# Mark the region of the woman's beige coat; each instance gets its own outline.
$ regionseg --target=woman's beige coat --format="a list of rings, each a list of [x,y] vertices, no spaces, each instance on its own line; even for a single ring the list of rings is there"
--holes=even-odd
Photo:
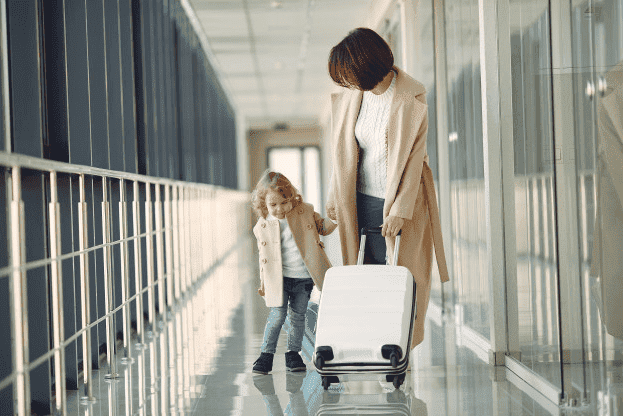
[[[295,207],[285,215],[297,246],[309,273],[318,289],[322,290],[325,273],[331,266],[330,262],[324,251],[324,245],[320,240],[319,235],[328,235],[338,226],[330,220],[324,218],[316,212],[311,204],[303,203]],[[260,217],[253,229],[258,244],[261,288],[267,307],[280,307],[283,303],[283,282],[281,248],[281,234],[278,220],[270,220]]]
[[[436,250],[436,256],[442,282],[449,280],[445,259],[435,191],[426,151],[426,141],[428,124],[427,109],[424,86],[396,67],[397,72],[394,96],[391,106],[387,131],[387,182],[383,218],[392,215],[406,219],[403,226],[398,264],[407,267],[413,275],[416,285],[417,316],[413,327],[412,349],[423,340],[425,319],[430,293],[433,242]],[[331,129],[333,176],[327,209],[335,208],[337,217],[344,265],[356,265],[359,244],[356,203],[356,189],[359,149],[354,131],[364,92],[357,90],[346,89],[332,95],[332,124]],[[393,257],[394,238],[386,238],[389,259]]]

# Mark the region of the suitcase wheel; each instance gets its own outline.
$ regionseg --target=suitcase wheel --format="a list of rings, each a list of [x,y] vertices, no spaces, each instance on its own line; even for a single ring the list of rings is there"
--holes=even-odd
[[[323,376],[322,379],[322,385],[324,389],[324,390],[328,390],[329,387],[331,383],[330,382],[328,378],[329,377]]]
[[[383,358],[389,359],[393,368],[397,368],[400,360],[403,355],[401,347],[397,345],[383,345],[381,350]]]
[[[316,360],[315,365],[317,369],[322,369],[322,368],[324,364],[324,358],[321,356],[323,355],[318,354],[316,358]]]
[[[395,388],[395,389],[399,389],[400,387],[403,383],[405,379],[405,374],[400,374],[402,375],[398,375],[394,376],[393,380],[393,384]]]
[[[390,361],[391,359],[391,364],[393,368],[397,368],[398,364],[398,359],[399,361],[397,354],[393,353],[391,355]]]
[[[316,368],[321,370],[325,362],[330,361],[334,358],[333,349],[329,346],[321,346],[316,348],[316,355],[315,364]]]
[[[321,379],[321,383],[324,389],[324,390],[328,390],[329,386],[333,383],[339,383],[339,378],[336,376],[322,376]]]

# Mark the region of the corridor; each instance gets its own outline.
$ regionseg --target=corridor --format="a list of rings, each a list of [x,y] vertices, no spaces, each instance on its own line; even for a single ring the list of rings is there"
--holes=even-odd
[[[623,25],[622,0],[0,0],[0,416],[331,415],[343,414],[461,416],[623,416]],[[398,390],[383,378],[343,376],[325,391],[313,362],[319,309],[323,312],[320,288],[327,269],[356,261],[356,233],[364,223],[401,229],[407,249],[399,258],[415,278],[417,342],[423,320],[423,341],[413,349],[405,382]],[[285,272],[316,283],[307,307],[301,356],[308,370],[291,374],[285,366],[286,338],[292,324],[286,319],[278,341],[273,370],[267,375],[254,375],[269,311],[265,299],[278,299]],[[263,223],[270,238],[252,233],[258,218],[267,218],[269,198],[277,215],[308,215],[307,223]],[[289,179],[285,194],[251,197],[265,172],[267,178]],[[389,303],[408,321],[410,295],[398,303],[390,295],[365,298],[382,302],[367,309],[375,315]],[[373,39],[355,59],[344,39]],[[350,282],[334,303],[348,306]],[[275,285],[261,298],[261,277]],[[349,307],[338,315],[360,317],[359,308]],[[369,296],[384,290],[360,284]],[[307,204],[295,210],[297,192]],[[329,235],[330,218],[340,223]],[[291,354],[290,367],[300,366]]]

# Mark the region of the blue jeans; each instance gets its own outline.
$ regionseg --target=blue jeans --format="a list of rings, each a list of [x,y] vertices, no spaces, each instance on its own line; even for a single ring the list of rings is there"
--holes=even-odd
[[[305,327],[305,317],[308,303],[312,289],[314,284],[311,278],[302,279],[283,277],[283,304],[279,307],[271,307],[265,329],[263,343],[261,347],[261,352],[274,354],[280,332],[287,315],[290,316],[291,329],[288,335],[288,351],[300,352],[301,350]],[[289,313],[288,310],[288,302],[289,304]]]
[[[384,199],[357,192],[357,210],[359,238],[361,238],[360,233],[361,228],[365,227],[370,228],[377,228],[383,224],[383,213]],[[385,238],[380,234],[372,234],[366,236],[366,245],[364,255],[364,264],[386,264],[386,245]]]

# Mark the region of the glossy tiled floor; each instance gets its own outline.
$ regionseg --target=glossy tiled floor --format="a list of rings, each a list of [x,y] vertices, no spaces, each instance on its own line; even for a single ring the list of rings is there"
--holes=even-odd
[[[411,353],[412,369],[400,390],[396,391],[391,384],[375,378],[343,380],[325,392],[310,360],[313,349],[314,304],[310,303],[306,334],[302,355],[308,367],[306,372],[296,374],[286,373],[284,358],[287,327],[280,339],[272,373],[266,376],[251,374],[252,364],[259,354],[267,311],[262,299],[255,292],[256,279],[254,262],[248,254],[254,245],[244,244],[226,260],[217,274],[198,290],[196,297],[171,313],[168,320],[159,324],[143,349],[133,349],[134,362],[126,365],[119,362],[119,379],[114,382],[104,381],[105,369],[95,375],[94,394],[97,401],[87,405],[81,404],[77,394],[73,397],[68,413],[90,415],[238,415],[247,416],[270,415],[322,415],[361,414],[466,416],[471,415],[563,415],[558,408],[504,367],[492,367],[482,361],[482,353],[461,344],[460,333],[454,325],[438,316],[427,321],[426,340]],[[611,411],[606,413],[589,408],[573,414],[616,415]],[[192,317],[192,325],[184,326],[184,316]],[[429,315],[433,317],[438,309],[433,306]]]

